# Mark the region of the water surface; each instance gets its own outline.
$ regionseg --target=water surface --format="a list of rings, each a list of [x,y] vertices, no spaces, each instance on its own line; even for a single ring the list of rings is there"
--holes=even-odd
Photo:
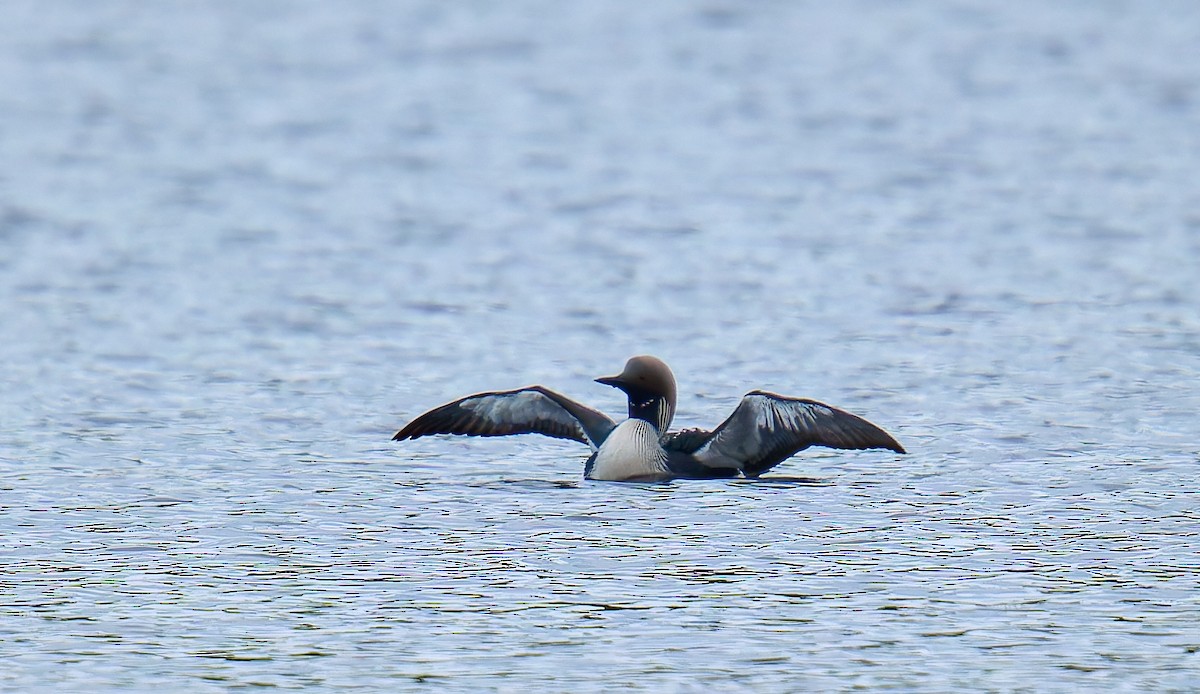
[[[843,3],[435,3],[5,3],[0,18],[0,630],[0,687],[11,690],[217,690],[262,686],[351,689],[754,691],[886,687],[905,689],[1186,690],[1200,678],[1200,519],[1197,508],[1200,257],[1200,11],[1192,3]],[[674,366],[681,388],[677,426],[714,426],[753,387],[819,399],[862,414],[895,434],[911,453],[807,451],[761,480],[632,485],[583,482],[584,449],[545,438],[388,440],[410,416],[463,393],[542,383],[618,415],[619,393],[591,382],[636,353],[655,353]]]

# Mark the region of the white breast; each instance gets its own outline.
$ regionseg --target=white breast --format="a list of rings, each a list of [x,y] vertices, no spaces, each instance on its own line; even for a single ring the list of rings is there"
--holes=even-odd
[[[593,480],[620,481],[661,478],[670,474],[666,464],[666,454],[659,442],[658,433],[650,423],[640,419],[629,419],[617,426],[609,435],[596,453],[589,476]]]

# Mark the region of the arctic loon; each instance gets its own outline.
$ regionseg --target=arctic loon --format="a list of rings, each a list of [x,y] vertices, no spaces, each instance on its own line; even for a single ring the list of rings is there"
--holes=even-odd
[[[618,388],[628,396],[628,419],[618,424],[604,414],[539,385],[507,391],[485,392],[467,396],[433,409],[417,417],[394,435],[393,440],[413,439],[432,434],[491,436],[534,433],[586,443],[593,449],[583,472],[586,479],[612,481],[659,481],[677,478],[701,479],[743,476],[753,479],[802,450],[814,445],[842,449],[882,448],[905,454],[904,448],[886,431],[858,416],[817,401],[787,397],[759,390],[749,392],[724,422],[711,431],[697,428],[668,432],[676,407],[676,382],[667,364],[654,356],[636,356],[628,360],[621,374],[595,379],[600,383]]]

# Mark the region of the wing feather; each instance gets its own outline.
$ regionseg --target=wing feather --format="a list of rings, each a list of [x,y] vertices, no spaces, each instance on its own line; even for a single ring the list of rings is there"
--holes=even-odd
[[[861,417],[817,401],[787,397],[763,391],[753,391],[745,396],[734,411],[695,452],[696,460],[707,467],[740,468],[747,477],[755,477],[804,449],[814,445],[843,449],[885,448],[900,453],[906,452],[895,439],[882,429]]]
[[[435,408],[415,418],[393,436],[393,440],[413,439],[434,434],[493,436],[532,433],[578,441],[596,449],[614,427],[614,422],[606,415],[541,386],[531,386],[521,389],[474,394]]]

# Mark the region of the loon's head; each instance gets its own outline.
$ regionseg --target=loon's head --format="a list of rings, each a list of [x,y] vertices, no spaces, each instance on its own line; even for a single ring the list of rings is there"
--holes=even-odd
[[[676,383],[670,368],[661,360],[652,356],[644,355],[630,358],[625,365],[624,369],[619,375],[597,378],[596,382],[615,387],[625,392],[628,398],[629,416],[646,420],[655,425],[660,433],[666,432],[673,418],[676,406]]]

